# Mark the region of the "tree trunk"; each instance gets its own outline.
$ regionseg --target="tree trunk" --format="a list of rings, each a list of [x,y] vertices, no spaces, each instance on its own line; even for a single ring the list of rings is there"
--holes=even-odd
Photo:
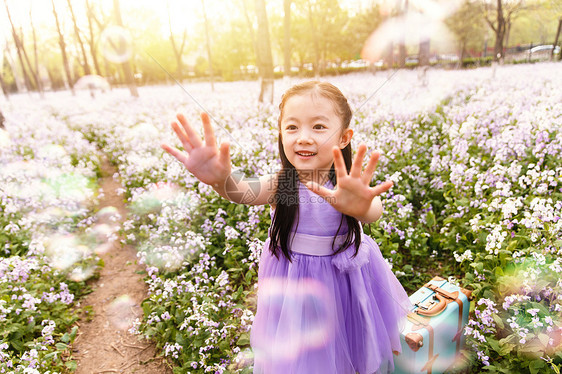
[[[429,66],[430,43],[430,39],[423,39],[420,41],[419,48],[419,66]]]
[[[212,91],[214,91],[214,76],[212,60],[211,49],[210,45],[211,43],[209,29],[208,20],[207,16],[204,1],[206,0],[201,0],[203,12],[205,28],[207,45],[207,53],[209,65],[210,79],[210,80]]]
[[[130,92],[133,97],[137,97],[139,96],[137,88],[134,79],[131,67],[130,61],[126,61],[121,64],[125,78],[125,80],[130,90]],[[118,26],[123,27],[123,24],[120,9],[120,5],[119,0],[115,0],[113,1],[115,16],[115,21]]]
[[[102,75],[101,71],[97,57],[97,53],[95,45],[95,39],[93,27],[94,13],[89,0],[86,0],[86,4],[87,14],[89,29],[89,36],[88,41],[90,52],[96,73],[98,75]]]
[[[503,15],[502,0],[497,0],[497,23],[495,33],[496,31],[496,39],[494,49],[494,61],[498,61],[503,58],[503,43],[505,32],[505,19]]]
[[[308,14],[311,33],[313,37],[314,51],[315,61],[313,65],[315,78],[318,79],[319,75],[319,58],[320,60],[319,53],[320,55],[318,37],[316,28],[314,24],[313,16],[312,7],[310,0],[308,0]]]
[[[170,41],[172,45],[173,51],[176,58],[177,67],[176,72],[177,77],[179,80],[183,79],[183,64],[182,57],[183,51],[187,37],[187,30],[184,30],[182,38],[181,46],[178,48],[175,41],[172,30],[171,20],[171,16],[169,6],[169,2],[167,2],[167,6],[169,26],[170,36]]]
[[[23,30],[22,32],[20,28],[21,36],[22,37],[18,37],[18,42],[19,40],[21,50],[23,53],[24,58],[31,76],[33,79],[34,88],[39,91],[41,92],[41,96],[42,96],[42,92],[39,87],[38,76],[31,63],[24,45],[23,40]]]
[[[32,90],[32,85],[29,76],[25,67],[24,60],[22,55],[21,44],[19,38],[12,20],[10,12],[8,7],[7,0],[4,0],[6,11],[10,24],[11,24],[12,34],[16,48],[19,63],[22,70],[25,85],[27,90],[30,91]],[[15,75],[16,75],[14,70],[14,79],[16,79]]]
[[[30,8],[29,16],[30,20],[30,24],[32,32],[34,52],[34,73],[37,85],[41,98],[43,98],[44,97],[43,86],[41,79],[39,70],[38,55],[36,32],[33,22],[31,9]]]
[[[257,54],[259,63],[259,71],[261,86],[259,98],[259,102],[266,102],[273,103],[273,92],[274,84],[273,63],[267,14],[265,0],[255,0],[256,12],[258,21],[257,44]]]
[[[53,14],[55,18],[58,33],[59,37],[59,45],[61,50],[63,61],[64,68],[68,83],[69,86],[73,95],[75,95],[73,78],[72,78],[69,65],[68,58],[66,52],[66,47],[63,34],[61,29],[57,12],[55,7],[54,0],[51,0],[52,4]]]
[[[556,33],[555,40],[553,45],[553,49],[551,50],[551,54],[550,59],[553,60],[554,58],[554,50],[558,44],[559,38],[561,32],[562,24],[562,18],[559,19],[558,28]],[[559,60],[562,60],[562,47],[561,50],[559,52]]]
[[[284,77],[289,77],[291,72],[291,45],[290,41],[291,37],[290,25],[291,17],[291,0],[283,0],[284,8],[284,73]]]
[[[80,36],[80,31],[78,27],[74,11],[71,2],[71,0],[67,0],[73,23],[75,34],[81,50],[83,58],[83,63],[82,65],[84,72],[85,75],[90,75],[91,73],[90,66],[89,66],[84,45]]]
[[[243,10],[244,10],[244,14],[248,28],[254,50],[258,51],[257,50],[257,44],[253,25],[250,18],[248,10],[246,4],[246,0],[242,0]],[[256,56],[256,65],[259,66],[258,56]]]
[[[4,95],[7,101],[8,99],[9,101],[9,92],[4,80],[1,71],[0,74],[0,85]]]
[[[399,44],[399,49],[398,64],[400,68],[404,68],[406,64],[407,50],[406,51],[405,39],[405,35],[408,31],[407,29],[407,25],[404,26],[406,26],[403,30]],[[408,0],[405,0],[404,7],[401,12],[402,15],[405,16],[407,15],[409,6]],[[399,4],[402,1],[398,0]]]

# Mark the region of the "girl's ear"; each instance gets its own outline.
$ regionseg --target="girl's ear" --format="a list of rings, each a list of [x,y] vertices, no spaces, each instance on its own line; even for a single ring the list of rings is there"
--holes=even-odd
[[[349,128],[348,128],[344,130],[340,140],[340,149],[344,149],[350,142],[353,135],[353,130]]]

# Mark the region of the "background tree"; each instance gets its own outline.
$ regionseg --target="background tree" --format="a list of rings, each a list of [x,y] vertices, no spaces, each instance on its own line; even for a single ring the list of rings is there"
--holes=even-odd
[[[273,67],[273,62],[267,13],[266,9],[265,0],[256,0],[255,3],[258,26],[257,39],[257,47],[256,54],[258,62],[258,68],[260,80],[260,89],[259,102],[266,102],[273,103],[274,76]]]
[[[480,7],[470,0],[465,0],[455,13],[452,14],[445,22],[447,26],[454,34],[458,43],[458,53],[460,61],[466,58],[468,51],[474,51],[479,50],[483,42],[485,30],[484,29],[485,26]]]
[[[485,0],[481,2],[485,20],[493,31],[495,35],[494,54],[494,60],[498,61],[504,57],[504,44],[507,34],[508,26],[510,27],[518,12],[520,12],[526,8],[524,0],[495,0],[495,3],[491,0]]]
[[[284,19],[283,28],[283,46],[284,68],[283,70],[285,78],[289,76],[291,72],[291,31],[290,27],[291,21],[291,0],[283,0],[283,6],[284,12],[283,21]]]
[[[206,44],[207,49],[208,65],[209,70],[211,87],[214,92],[214,82],[213,63],[211,51],[211,43],[209,29],[209,23],[206,10],[205,7],[205,0],[201,0],[203,15],[204,22],[205,26]]]
[[[71,0],[67,0],[68,7],[71,15],[72,23],[73,23],[75,36],[81,52],[82,54],[82,60],[81,64],[85,75],[90,75],[91,73],[90,67],[88,61],[84,44],[81,37],[80,32],[74,10],[72,6]]]
[[[137,97],[139,96],[137,88],[135,83],[129,59],[121,64],[127,85],[128,85],[130,92],[133,97]],[[121,15],[120,5],[119,0],[113,0],[115,21],[117,25],[123,27],[123,23]]]
[[[167,1],[167,8],[169,29],[170,35],[169,37],[176,60],[177,67],[176,68],[176,75],[179,80],[183,79],[183,64],[182,57],[186,41],[187,41],[187,29],[184,29],[181,39],[181,44],[178,46],[175,40],[174,35],[172,28],[172,23],[171,18],[169,1]]]
[[[51,0],[53,14],[54,16],[58,34],[58,39],[62,57],[65,74],[66,74],[67,82],[73,95],[75,94],[74,87],[74,82],[70,70],[69,62],[66,50],[66,45],[63,32],[60,24],[58,14],[55,5],[54,0]]]

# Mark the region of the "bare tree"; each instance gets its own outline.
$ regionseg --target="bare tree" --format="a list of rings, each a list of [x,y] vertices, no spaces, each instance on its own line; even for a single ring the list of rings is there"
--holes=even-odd
[[[555,40],[553,44],[553,47],[551,51],[550,59],[553,60],[554,58],[554,51],[557,45],[558,45],[559,37],[561,32],[562,24],[562,18],[560,18],[558,24],[557,32],[556,33]],[[562,50],[560,50],[559,53],[559,60],[562,60]]]
[[[53,13],[56,23],[58,33],[59,37],[59,44],[63,60],[64,70],[67,78],[68,84],[70,88],[73,95],[75,94],[74,88],[74,84],[69,65],[69,63],[66,51],[66,45],[63,34],[61,29],[58,15],[56,9],[55,5],[54,0],[51,0]]]
[[[257,51],[257,43],[255,35],[254,26],[251,20],[246,2],[246,0],[241,0],[242,2],[243,9],[245,18],[253,47],[254,47],[254,51]],[[260,65],[259,61],[259,57],[256,52],[256,65],[258,66]]]
[[[33,23],[32,12],[31,7],[29,13],[30,24],[32,32],[34,52],[34,75],[36,80],[37,86],[37,88],[39,91],[42,98],[44,96],[43,91],[43,85],[41,79],[39,70],[38,53],[36,33],[36,30]]]
[[[291,36],[290,26],[291,16],[291,0],[283,0],[284,8],[284,49],[283,47],[284,53],[284,76],[289,78],[291,67],[291,40],[290,42]]]
[[[407,53],[405,39],[405,34],[406,30],[403,30],[403,32],[401,35],[398,48],[399,48],[398,64],[400,68],[406,67],[405,66],[406,57]],[[398,6],[398,8],[403,15],[406,15],[408,12],[409,4],[408,0],[405,0],[403,8],[401,5],[402,0],[397,0]]]
[[[139,96],[137,88],[134,79],[130,63],[128,60],[121,64],[125,78],[125,80],[133,97],[137,97]],[[122,27],[123,25],[120,9],[120,5],[119,0],[113,0],[115,21],[117,25]]]
[[[11,26],[12,34],[14,41],[18,58],[24,79],[25,85],[28,91],[32,91],[32,86],[31,81],[25,66],[22,49],[22,45],[21,41],[11,17],[11,14],[8,7],[7,0],[4,0],[7,15]]]
[[[202,7],[205,27],[207,53],[209,66],[210,78],[211,87],[214,92],[214,77],[212,59],[210,44],[211,44],[210,37],[208,20],[206,11],[205,6],[205,0],[201,0]]]
[[[102,25],[100,21],[96,17],[93,9],[91,4],[89,0],[85,1],[86,6],[88,23],[89,29],[89,34],[87,38],[87,41],[89,45],[90,52],[96,73],[98,75],[102,75],[97,56],[96,40],[94,32],[94,28],[93,26],[94,22],[98,24],[99,29],[103,29],[106,25]]]
[[[170,40],[177,63],[177,68],[176,73],[180,81],[183,77],[183,65],[182,56],[185,45],[187,38],[187,29],[184,30],[181,41],[181,45],[178,47],[175,40],[172,30],[171,16],[170,11],[169,2],[167,2],[168,19],[169,25],[170,36]]]
[[[258,22],[258,31],[257,48],[256,55],[258,56],[259,66],[258,66],[261,84],[259,99],[260,103],[266,101],[272,104],[273,100],[274,77],[273,68],[273,60],[272,56],[268,21],[265,0],[255,0],[257,18]]]
[[[482,3],[484,15],[486,21],[495,34],[494,57],[496,61],[503,59],[504,55],[504,44],[507,33],[508,26],[516,16],[516,13],[528,8],[525,4],[524,0],[496,0],[496,4],[494,6],[492,2],[485,1]]]
[[[319,38],[317,28],[314,22],[313,11],[311,1],[307,0],[310,31],[313,37],[314,55],[315,61],[313,65],[315,78],[319,78],[319,63],[320,59],[319,42]]]
[[[80,49],[82,53],[82,58],[83,60],[82,65],[84,72],[85,75],[89,75],[92,73],[91,72],[83,42],[81,37],[76,18],[71,2],[71,0],[67,0],[68,6],[70,11],[73,24],[76,38],[78,42]]]

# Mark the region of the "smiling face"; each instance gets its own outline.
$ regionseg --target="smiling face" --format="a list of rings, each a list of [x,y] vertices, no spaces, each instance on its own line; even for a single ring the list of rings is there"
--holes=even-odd
[[[352,129],[343,129],[342,120],[335,110],[333,102],[327,98],[310,91],[302,94],[291,96],[285,103],[281,114],[280,129],[280,134],[285,154],[290,162],[299,173],[299,179],[303,182],[314,181],[321,184],[327,180],[328,173],[333,163],[332,147],[336,146],[342,150],[350,141],[353,133]]]

